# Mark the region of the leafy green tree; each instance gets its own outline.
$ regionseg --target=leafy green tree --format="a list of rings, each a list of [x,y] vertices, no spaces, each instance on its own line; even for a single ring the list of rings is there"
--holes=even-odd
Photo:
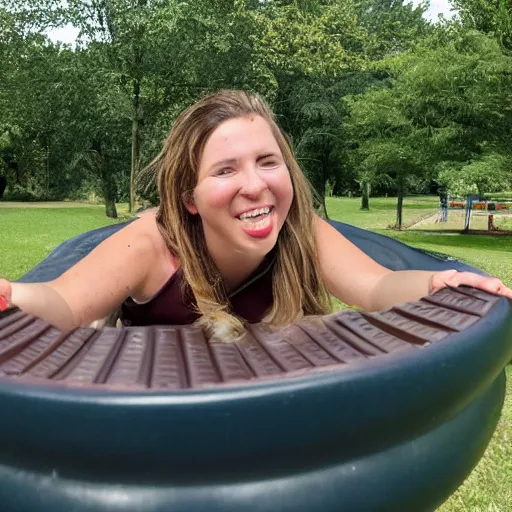
[[[265,3],[263,8],[252,12],[252,18],[257,29],[252,37],[255,50],[256,64],[274,74],[279,82],[278,74],[297,76],[323,76],[340,77],[343,72],[360,66],[364,59],[363,54],[365,32],[358,24],[354,2],[350,0],[310,1],[305,7],[301,2],[291,2],[284,6],[282,2],[269,1]]]
[[[336,181],[335,175],[340,167],[339,150],[339,126],[340,106],[338,85],[348,71],[361,68],[364,64],[364,44],[365,32],[358,26],[355,6],[352,1],[312,1],[306,2],[268,1],[261,8],[249,12],[255,30],[251,38],[253,46],[253,65],[265,78],[266,88],[260,90],[273,104],[279,123],[291,138],[300,162],[315,190],[320,213],[326,217],[325,200],[325,185],[327,180]]]
[[[18,165],[16,178],[19,185],[26,187],[30,178],[32,186],[39,190],[38,194],[48,198],[53,184],[58,182],[58,176],[51,173],[55,162],[64,149],[60,143],[59,134],[61,130],[59,112],[67,107],[63,102],[60,77],[64,70],[60,65],[66,57],[57,46],[49,44],[44,40],[33,39],[25,43],[23,52],[19,53],[4,83],[3,101],[1,105],[2,115]]]
[[[12,197],[58,199],[74,197],[84,181],[97,189],[105,199],[107,215],[116,216],[117,183],[122,180],[125,167],[127,141],[124,135],[129,127],[130,109],[115,74],[107,75],[103,73],[104,66],[97,66],[99,60],[106,57],[101,51],[103,47],[97,45],[75,51],[55,45],[39,34],[28,34],[13,54],[0,99],[0,108],[4,122],[2,152],[10,161],[9,193]]]
[[[154,140],[160,140],[178,110],[208,92],[224,87],[253,88],[257,74],[252,68],[252,47],[250,36],[254,30],[246,10],[257,8],[258,2],[220,0],[160,1],[138,0],[107,0],[91,3],[86,0],[69,0],[66,18],[81,29],[81,38],[88,48],[99,46],[108,58],[104,68],[105,75],[115,73],[132,103],[132,151],[130,181],[130,205],[132,209],[136,199],[135,183],[142,164],[142,158],[154,149]]]
[[[335,191],[341,192],[343,185],[350,190],[350,166],[346,155],[347,141],[340,124],[349,112],[342,100],[345,96],[362,92],[380,80],[379,76],[362,70],[346,72],[340,77],[309,77],[287,82],[280,88],[277,103],[283,126],[292,136],[298,159],[316,191],[318,207],[321,214],[327,217],[325,202],[326,183],[332,184]]]
[[[340,127],[348,111],[341,98],[349,94],[360,94],[383,79],[386,73],[368,68],[368,57],[375,59],[384,54],[394,54],[412,46],[420,38],[424,38],[428,32],[428,24],[422,17],[425,7],[414,8],[403,2],[381,2],[369,0],[365,2],[339,1],[309,1],[266,2],[266,7],[255,14],[256,24],[260,19],[264,24],[257,34],[255,44],[258,54],[256,62],[271,76],[275,77],[275,105],[279,120],[291,136],[302,164],[317,193],[320,211],[325,214],[325,183],[348,183],[353,175],[345,135]],[[362,191],[368,191],[369,181],[364,179],[361,185]]]
[[[102,56],[97,54],[100,49],[77,50],[67,72],[67,78],[70,82],[64,94],[67,102],[72,109],[66,117],[67,131],[61,135],[73,156],[62,165],[73,182],[75,191],[81,183],[86,183],[104,199],[107,217],[117,217],[115,204],[126,182],[127,172],[130,168],[130,148],[128,136],[131,119],[131,107],[130,102],[115,76],[105,77],[102,68],[97,66],[98,61]],[[124,195],[128,196],[128,189]]]
[[[346,123],[346,132],[352,135],[355,147],[351,151],[351,157],[358,171],[362,195],[362,209],[369,209],[369,189],[379,183],[392,183],[398,192],[396,226],[399,230],[402,226],[402,216],[403,198],[410,186],[422,180],[427,180],[430,176],[423,160],[423,143],[424,130],[416,128],[401,110],[400,98],[389,88],[383,88],[346,100],[352,114]]]
[[[494,152],[484,154],[468,163],[463,165],[447,164],[439,173],[439,182],[445,185],[448,191],[454,196],[463,198],[468,195],[473,195],[477,194],[482,198],[486,192],[498,192],[509,189],[512,184],[512,174],[509,169],[510,163],[510,155],[507,156]]]
[[[509,142],[512,126],[511,111],[505,106],[511,104],[512,84],[511,59],[503,54],[495,41],[480,33],[452,32],[448,42],[421,47],[393,59],[387,59],[378,65],[390,74],[389,86],[352,99],[349,105],[352,115],[347,124],[358,147],[354,150],[359,171],[368,172],[369,167],[375,171],[369,175],[389,174],[389,169],[394,169],[398,192],[405,182],[400,176],[412,176],[434,178],[437,171],[446,168],[447,164],[459,169],[493,150],[503,154],[510,154]],[[396,159],[400,155],[403,165]]]
[[[464,27],[477,30],[492,36],[497,39],[504,49],[512,51],[512,2],[509,0],[452,0],[451,2],[458,13],[461,21]]]
[[[107,59],[98,61],[98,66],[103,66],[104,75],[115,73],[131,101],[131,119],[132,123],[130,188],[129,203],[131,212],[135,204],[135,180],[141,166],[141,126],[144,121],[144,82],[154,75],[154,70],[165,65],[169,67],[168,59],[173,54],[165,53],[174,43],[179,47],[179,40],[176,36],[176,24],[179,13],[180,3],[172,1],[124,0],[102,0],[92,3],[86,0],[68,0],[63,19],[80,29],[80,41],[93,49],[98,46],[103,49],[97,54],[106,55]],[[174,65],[180,66],[182,62],[174,58]]]
[[[365,29],[367,36],[365,51],[371,60],[378,60],[388,56],[396,56],[412,48],[432,33],[433,28],[426,18],[427,4],[421,3],[414,6],[412,2],[401,0],[362,0],[357,3],[357,11],[361,26]]]

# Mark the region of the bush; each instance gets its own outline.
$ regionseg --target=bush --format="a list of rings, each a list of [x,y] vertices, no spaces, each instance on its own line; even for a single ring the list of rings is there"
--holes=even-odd
[[[47,199],[42,197],[34,191],[27,188],[22,187],[21,185],[17,184],[12,185],[8,184],[6,188],[5,192],[3,196],[3,200],[8,201],[39,201]]]
[[[495,201],[501,201],[512,200],[512,192],[496,192],[494,193],[485,193],[484,196],[485,199],[491,199]]]

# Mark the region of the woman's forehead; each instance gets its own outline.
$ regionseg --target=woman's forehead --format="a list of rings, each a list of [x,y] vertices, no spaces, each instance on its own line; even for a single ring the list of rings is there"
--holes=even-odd
[[[269,124],[264,118],[258,115],[252,115],[241,118],[237,118],[226,121],[217,127],[212,133],[205,145],[202,157],[203,162],[209,161],[213,158],[218,158],[220,153],[229,158],[238,158],[243,156],[248,153],[269,152],[280,152],[279,145]]]

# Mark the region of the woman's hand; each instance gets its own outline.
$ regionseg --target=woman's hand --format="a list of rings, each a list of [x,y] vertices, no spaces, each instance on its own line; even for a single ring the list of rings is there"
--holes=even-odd
[[[487,292],[506,297],[512,300],[512,290],[504,285],[499,279],[492,277],[488,277],[470,272],[459,272],[455,270],[447,270],[431,275],[430,293],[433,293],[447,286],[456,287],[461,285],[465,285],[481,289]]]
[[[4,279],[0,279],[0,312],[6,309],[11,305],[10,301],[11,301],[12,290],[11,283]]]

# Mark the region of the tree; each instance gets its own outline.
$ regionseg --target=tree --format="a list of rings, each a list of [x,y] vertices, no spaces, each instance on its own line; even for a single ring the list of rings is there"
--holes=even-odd
[[[383,54],[400,52],[428,33],[428,24],[422,17],[425,7],[414,8],[402,2],[379,2],[369,0],[365,2],[312,0],[308,1],[268,2],[265,8],[256,13],[256,19],[263,21],[255,46],[258,52],[257,61],[269,75],[275,77],[275,109],[284,128],[290,134],[300,160],[319,197],[319,209],[325,214],[325,183],[347,183],[352,173],[348,156],[346,139],[340,127],[348,111],[341,98],[349,94],[359,94],[383,79],[386,75],[378,70],[368,69],[368,57],[376,58]],[[361,185],[363,191],[368,191],[370,181],[366,180]]]
[[[365,32],[358,24],[354,2],[350,0],[326,0],[306,3],[292,2],[282,5],[283,2],[267,1],[262,9],[252,11],[252,17],[257,28],[252,38],[255,49],[255,64],[273,74],[279,83],[279,75],[314,77],[340,77],[345,70],[357,69],[364,61],[363,53]]]
[[[481,34],[455,31],[429,44],[395,58],[382,61],[378,66],[390,74],[388,86],[352,99],[349,103],[352,115],[347,124],[357,147],[354,151],[359,170],[375,169],[373,176],[388,174],[387,168],[394,168],[398,174],[393,178],[400,187],[400,171],[407,168],[407,174],[434,178],[436,172],[449,166],[460,169],[482,155],[493,150],[503,155],[510,154],[509,143],[512,127],[511,109],[512,79],[512,60],[503,54],[495,41]],[[395,161],[398,154],[407,167]]]
[[[93,2],[86,0],[69,0],[64,6],[58,0],[34,0],[29,7],[10,0],[5,0],[26,31],[36,26],[38,30],[56,24],[70,23],[80,29],[78,48],[97,58],[95,75],[103,74],[104,82],[124,93],[131,103],[131,132],[130,209],[135,205],[135,182],[144,157],[155,150],[154,140],[160,140],[178,110],[201,95],[221,87],[248,87],[257,83],[256,74],[252,69],[250,34],[253,29],[246,14],[247,9],[259,9],[259,2],[198,0],[101,0]]]
[[[64,70],[65,55],[60,53],[60,49],[41,38],[34,38],[25,42],[23,51],[18,54],[4,82],[4,101],[1,107],[5,130],[9,136],[11,148],[14,152],[17,164],[16,180],[19,185],[27,187],[29,178],[33,187],[40,190],[39,195],[49,197],[53,179],[58,183],[58,176],[51,173],[55,162],[63,148],[59,141],[60,121],[59,112],[66,107],[63,102],[60,77]]]
[[[358,170],[362,191],[362,209],[368,209],[368,197],[370,188],[378,183],[386,182],[394,184],[398,193],[396,227],[401,230],[402,219],[403,198],[410,185],[429,178],[428,169],[423,159],[422,146],[424,130],[416,128],[401,110],[400,99],[390,88],[381,88],[356,97],[348,98],[347,103],[351,111],[351,117],[347,119],[345,128],[346,132],[351,134],[355,147],[351,151],[352,160]]]
[[[345,73],[362,67],[365,61],[363,47],[365,32],[358,26],[354,3],[350,1],[313,1],[307,2],[266,2],[263,7],[250,13],[256,29],[252,38],[254,50],[254,65],[266,79],[269,86],[264,92],[266,96],[273,104],[279,123],[292,140],[297,156],[315,191],[316,202],[321,214],[327,216],[325,205],[325,185],[327,180],[332,180],[340,167],[339,147],[340,86]]]
[[[512,2],[509,0],[453,0],[451,2],[458,13],[461,21],[464,27],[470,29],[475,29],[496,38],[502,47],[508,51],[512,51]]]
[[[509,188],[512,184],[512,174],[509,168],[509,157],[495,152],[489,152],[478,157],[466,164],[460,165],[447,165],[439,173],[439,182],[446,186],[447,190],[454,196],[463,197],[476,194],[483,198],[485,193],[490,192],[499,192]]]
[[[107,56],[106,61],[99,60],[97,65],[104,65],[104,75],[115,73],[129,95],[131,102],[131,119],[132,123],[129,209],[132,211],[135,205],[135,181],[141,165],[141,125],[144,121],[143,89],[144,83],[155,69],[164,65],[162,52],[168,49],[174,43],[179,47],[175,29],[180,7],[179,2],[139,0],[102,0],[92,3],[86,0],[69,0],[64,15],[64,20],[79,28],[81,41],[88,44],[92,49],[96,46],[104,47],[102,54]],[[182,62],[173,62],[179,66]]]
[[[396,56],[412,48],[432,33],[433,29],[424,16],[427,10],[427,3],[421,3],[415,6],[412,2],[401,0],[362,0],[357,3],[357,11],[361,25],[368,35],[365,47],[366,52],[371,60],[378,60],[388,56]]]
[[[326,182],[332,183],[339,193],[343,184],[348,187],[350,168],[346,153],[347,141],[342,129],[342,121],[349,113],[343,101],[344,96],[363,92],[381,78],[373,73],[362,70],[351,71],[346,71],[341,77],[306,77],[292,81],[285,82],[279,91],[277,102],[285,130],[292,134],[297,156],[317,194],[317,203],[320,213],[327,217],[325,202]]]
[[[72,109],[66,118],[67,130],[60,135],[74,156],[62,165],[75,182],[75,190],[81,180],[103,197],[108,217],[117,217],[115,204],[126,177],[125,169],[129,168],[130,156],[128,134],[131,121],[131,104],[119,84],[116,76],[105,77],[102,67],[96,66],[101,57],[101,46],[94,49],[77,50],[67,70],[67,78],[69,84],[64,93],[65,99]]]

